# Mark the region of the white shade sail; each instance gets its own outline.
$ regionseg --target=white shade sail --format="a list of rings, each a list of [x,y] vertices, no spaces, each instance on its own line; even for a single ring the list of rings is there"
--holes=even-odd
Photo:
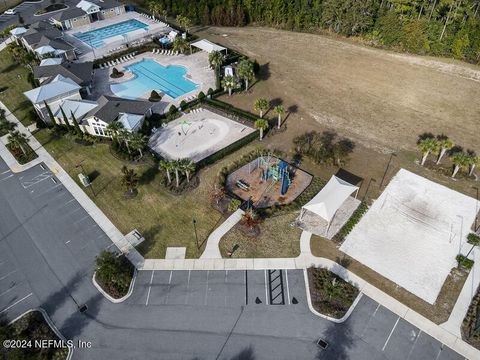
[[[213,52],[214,51],[218,51],[220,52],[226,50],[226,48],[211,42],[205,39],[192,43],[191,45],[209,53]]]
[[[315,197],[306,204],[302,209],[315,213],[330,223],[336,212],[347,198],[360,188],[347,182],[333,175],[328,182]]]

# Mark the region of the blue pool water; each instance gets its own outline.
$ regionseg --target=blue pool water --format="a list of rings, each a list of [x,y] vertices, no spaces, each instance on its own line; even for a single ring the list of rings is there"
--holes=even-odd
[[[188,72],[183,66],[172,65],[164,66],[151,59],[145,59],[127,67],[135,76],[135,78],[122,83],[111,85],[111,89],[114,94],[119,97],[131,99],[135,99],[152,90],[160,90],[174,99],[198,88],[198,85],[189,80],[184,77]]]
[[[143,29],[148,32],[148,25],[135,19],[132,19],[125,21],[82,33],[77,33],[73,35],[94,48],[101,48],[104,44],[104,39],[110,38],[119,35],[124,35],[128,33],[139,29]]]

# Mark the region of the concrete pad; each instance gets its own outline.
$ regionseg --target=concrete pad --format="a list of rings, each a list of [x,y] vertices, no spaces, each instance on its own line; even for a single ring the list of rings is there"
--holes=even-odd
[[[185,259],[186,249],[186,247],[167,247],[166,252],[165,259]]]

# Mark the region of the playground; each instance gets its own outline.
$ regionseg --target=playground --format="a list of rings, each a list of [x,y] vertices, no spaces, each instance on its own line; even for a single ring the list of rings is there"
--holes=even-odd
[[[296,199],[308,186],[311,182],[313,177],[309,174],[274,156],[263,156],[255,159],[238,169],[227,177],[226,184],[228,190],[243,200],[246,201],[250,200],[253,206],[257,208],[266,208],[278,205],[285,205],[290,203]]]
[[[184,158],[188,158],[195,162],[197,162],[207,157],[254,132],[254,129],[244,124],[234,121],[205,109],[196,109],[191,112],[175,120],[168,123],[164,123],[161,128],[154,129],[151,137],[149,143],[150,148],[166,159],[173,160]]]

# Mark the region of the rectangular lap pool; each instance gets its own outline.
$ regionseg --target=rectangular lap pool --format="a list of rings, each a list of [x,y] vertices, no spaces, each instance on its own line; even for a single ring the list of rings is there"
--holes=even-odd
[[[135,19],[131,19],[126,21],[125,21],[100,28],[86,32],[73,34],[74,36],[94,48],[99,48],[105,45],[104,40],[117,36],[126,36],[127,33],[142,29],[146,32],[148,29],[148,25],[142,22]]]
[[[127,67],[135,76],[135,78],[121,83],[111,85],[111,89],[114,94],[119,97],[133,99],[139,98],[144,94],[153,90],[159,90],[171,97],[175,99],[198,88],[198,85],[185,78],[187,70],[184,66],[172,65],[164,66],[151,59],[145,59]]]

